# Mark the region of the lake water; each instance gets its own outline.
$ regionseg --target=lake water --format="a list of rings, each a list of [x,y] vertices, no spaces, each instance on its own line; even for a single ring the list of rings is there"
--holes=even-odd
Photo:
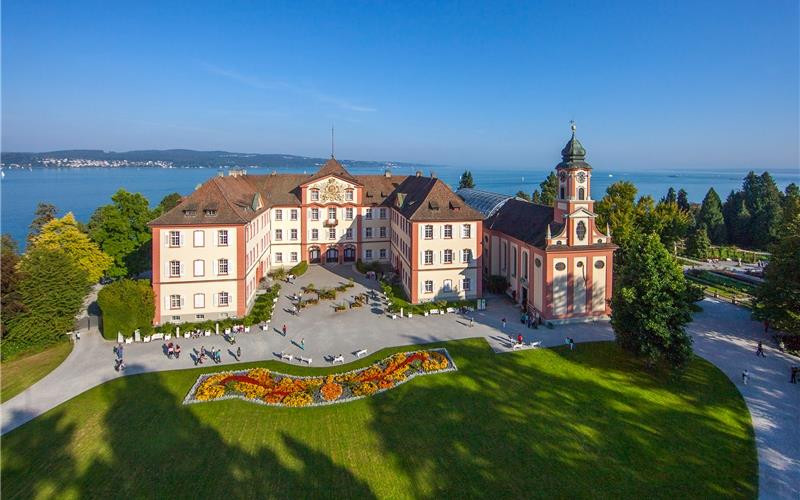
[[[82,168],[68,169],[3,170],[4,176],[0,182],[1,209],[0,230],[11,234],[18,242],[23,243],[37,203],[41,201],[52,203],[58,208],[60,215],[71,210],[78,219],[85,222],[97,207],[110,202],[110,196],[120,188],[144,194],[154,206],[166,195],[173,192],[188,194],[198,185],[217,173],[214,169],[194,168],[160,169],[156,168]],[[619,180],[627,180],[636,184],[640,195],[648,194],[657,199],[663,197],[669,187],[685,188],[691,201],[700,202],[712,185],[723,200],[731,190],[740,188],[747,171],[669,171],[647,172],[604,171],[595,169],[593,173],[592,193],[594,198],[600,200],[609,184]],[[526,170],[482,168],[471,168],[477,188],[507,194],[514,194],[521,189],[530,194],[551,170],[546,168]],[[800,183],[800,174],[795,170],[771,171],[781,191],[791,182]],[[437,167],[436,174],[451,186],[456,186],[463,168],[449,167]],[[381,169],[354,169],[351,174],[382,173]],[[413,169],[394,169],[396,175],[413,174]],[[249,169],[249,174],[267,174],[269,169]],[[280,170],[286,172],[299,170]]]

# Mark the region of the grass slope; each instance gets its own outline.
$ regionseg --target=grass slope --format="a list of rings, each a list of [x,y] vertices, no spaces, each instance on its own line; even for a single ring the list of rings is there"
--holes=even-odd
[[[421,377],[380,395],[350,403],[302,409],[271,408],[236,400],[182,406],[180,402],[203,369],[148,374],[118,379],[87,392],[8,434],[2,441],[2,497],[202,497],[253,498],[320,497],[361,498],[445,498],[490,496],[498,498],[668,498],[756,497],[757,489],[756,450],[748,410],[734,385],[710,363],[696,358],[681,381],[648,373],[611,343],[580,344],[574,353],[560,348],[495,355],[482,339],[445,343],[460,371]],[[290,367],[276,363],[252,363],[302,375],[343,370]],[[373,359],[408,347],[381,351]],[[346,367],[368,365],[368,359]]]
[[[68,356],[72,349],[72,344],[68,342],[61,342],[38,353],[21,357],[8,361],[0,363],[0,402],[4,402],[12,398],[34,384],[53,370]]]

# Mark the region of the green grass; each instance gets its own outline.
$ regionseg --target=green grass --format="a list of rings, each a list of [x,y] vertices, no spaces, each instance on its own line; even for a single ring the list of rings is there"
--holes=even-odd
[[[72,349],[72,344],[68,342],[60,342],[40,352],[19,357],[12,360],[0,363],[0,402],[5,402],[23,391],[45,376],[58,366],[68,356]]]
[[[181,402],[198,375],[214,368],[146,374],[118,379],[84,393],[2,438],[2,498],[30,497],[107,498],[115,497],[332,498],[457,498],[490,496],[494,498],[754,498],[758,492],[756,451],[749,413],[735,386],[710,363],[695,358],[682,379],[649,373],[612,343],[584,344],[573,352],[559,348],[495,355],[482,339],[445,343],[460,371],[421,377],[380,395],[345,404],[296,409],[266,407],[238,400],[182,406]],[[334,372],[343,370],[298,368],[271,362],[246,364],[299,374]],[[344,368],[361,366],[407,347],[382,351]]]

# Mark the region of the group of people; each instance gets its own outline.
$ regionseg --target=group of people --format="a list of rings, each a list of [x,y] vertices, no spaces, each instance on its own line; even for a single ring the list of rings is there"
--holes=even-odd
[[[115,364],[114,369],[119,372],[124,371],[125,367],[126,368],[123,357],[124,351],[124,347],[121,343],[114,347],[115,360]]]
[[[524,310],[520,316],[520,320],[522,324],[526,325],[527,328],[533,328],[537,329],[542,322],[540,314],[535,310],[530,311]]]
[[[216,364],[221,363],[221,350],[216,348],[215,346],[212,346],[210,350],[206,350],[205,346],[201,346],[199,353],[195,360],[195,365],[204,363],[206,357],[210,357]],[[238,348],[237,351],[240,357],[241,349],[242,348]]]
[[[169,359],[173,359],[173,356],[176,360],[180,357],[181,349],[180,345],[169,342],[166,346],[167,356]]]

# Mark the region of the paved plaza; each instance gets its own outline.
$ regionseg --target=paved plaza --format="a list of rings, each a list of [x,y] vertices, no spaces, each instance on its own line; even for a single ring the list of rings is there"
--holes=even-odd
[[[333,306],[358,294],[378,289],[378,282],[364,278],[349,266],[312,267],[292,284],[284,283],[268,331],[262,331],[254,326],[249,334],[238,334],[236,346],[232,346],[219,336],[179,340],[182,350],[181,359],[167,359],[161,342],[125,344],[126,375],[148,372],[195,368],[194,354],[202,347],[222,349],[222,365],[261,360],[279,360],[281,352],[299,356],[312,359],[312,366],[328,366],[332,357],[341,354],[347,363],[356,359],[355,352],[365,348],[370,354],[383,348],[477,337],[483,337],[497,353],[508,352],[511,345],[509,338],[522,334],[525,342],[539,341],[543,347],[561,345],[568,336],[577,342],[613,340],[613,333],[607,322],[583,323],[536,329],[525,328],[519,321],[519,310],[504,297],[489,297],[487,309],[466,315],[454,314],[392,319],[385,311],[386,304],[378,296],[363,307],[335,312]],[[748,310],[710,299],[702,301],[703,310],[688,328],[694,339],[696,353],[719,367],[737,386],[744,396],[753,419],[759,456],[759,489],[761,498],[800,498],[800,385],[788,384],[790,364],[799,364],[797,359],[778,351],[765,343],[766,358],[757,358],[754,353],[757,340],[763,338],[761,325],[750,320]],[[60,366],[33,386],[0,406],[3,434],[85,391],[102,383],[122,376],[113,369],[115,343],[102,339],[94,317],[69,356]],[[311,282],[318,288],[334,287],[351,279],[357,284],[331,301],[324,300],[301,311],[299,315],[292,314],[290,297]],[[741,373],[746,367],[752,375],[749,384],[742,385]],[[207,359],[204,365],[211,371],[219,368]],[[236,347],[242,348],[241,360],[235,358]],[[502,328],[502,318],[508,319],[506,329]],[[285,323],[288,331],[285,337],[281,331]]]

